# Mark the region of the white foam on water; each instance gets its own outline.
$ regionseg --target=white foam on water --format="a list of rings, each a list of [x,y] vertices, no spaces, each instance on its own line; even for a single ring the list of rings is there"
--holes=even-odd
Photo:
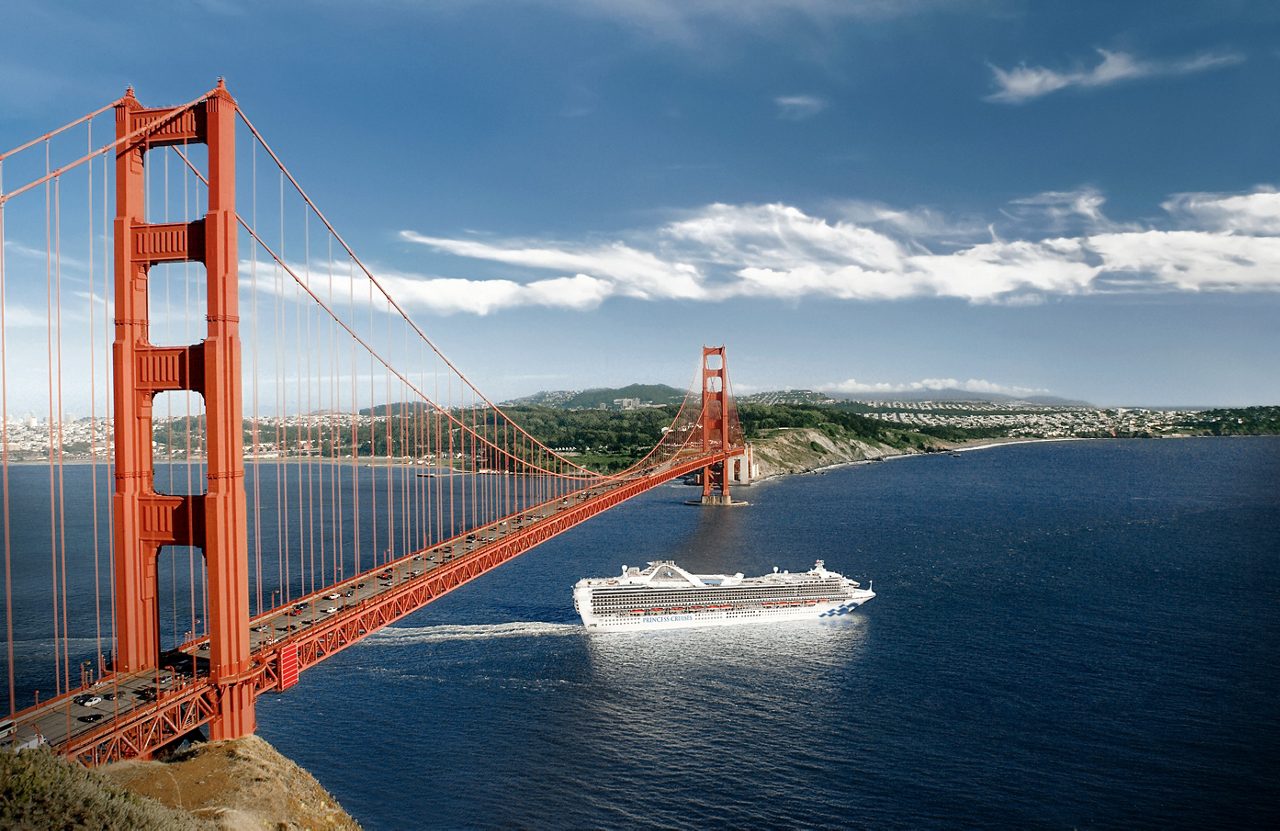
[[[584,628],[577,624],[562,624],[532,621],[476,625],[443,625],[420,627],[389,627],[372,634],[365,643],[387,646],[400,646],[451,641],[525,637],[558,636],[581,634]]]

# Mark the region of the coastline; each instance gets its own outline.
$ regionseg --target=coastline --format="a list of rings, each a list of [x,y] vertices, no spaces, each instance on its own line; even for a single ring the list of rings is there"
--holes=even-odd
[[[752,442],[761,472],[750,485],[759,484],[786,476],[817,474],[840,468],[945,453],[962,453],[1020,444],[1087,441],[1096,439],[1080,437],[1018,438],[977,439],[961,442],[939,442],[930,449],[899,448],[857,441],[842,443],[828,439],[818,430],[810,428],[793,428],[785,434],[772,436]],[[783,444],[783,454],[787,456],[785,464],[776,464],[778,444]],[[803,445],[807,441],[810,445],[806,454]],[[816,451],[813,444],[823,448],[823,452]]]
[[[1014,445],[1116,440],[1117,437],[1063,436],[1059,437],[1020,437],[976,439],[959,442],[939,441],[927,450],[911,448],[896,448],[885,445],[856,442],[852,444],[873,448],[876,452],[865,455],[829,460],[823,455],[812,453],[807,467],[798,459],[786,469],[761,466],[762,473],[754,478],[748,487],[787,476],[817,474],[844,467],[933,455],[970,452]],[[1226,436],[1203,435],[1190,433],[1164,435],[1157,438],[1177,440],[1227,438]],[[752,442],[757,456],[763,451],[768,456],[771,445],[778,437],[773,436]],[[808,432],[820,435],[819,431],[808,428],[790,428],[798,434]],[[1154,440],[1158,437],[1143,437],[1142,440]],[[1230,438],[1247,438],[1251,436],[1241,435]]]

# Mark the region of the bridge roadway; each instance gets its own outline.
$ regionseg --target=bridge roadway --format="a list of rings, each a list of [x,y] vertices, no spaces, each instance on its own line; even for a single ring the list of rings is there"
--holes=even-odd
[[[257,694],[288,689],[301,671],[426,604],[437,597],[596,514],[660,484],[725,459],[720,451],[706,457],[700,453],[680,457],[669,466],[648,470],[634,478],[610,480],[527,509],[351,577],[251,618],[249,635],[254,658],[253,673]],[[61,753],[91,764],[152,753],[209,722],[216,711],[218,690],[209,678],[206,659],[208,640],[200,638],[165,654],[158,669],[134,673],[108,673],[98,681],[17,713],[13,719],[0,722],[0,745],[28,747],[47,743]]]

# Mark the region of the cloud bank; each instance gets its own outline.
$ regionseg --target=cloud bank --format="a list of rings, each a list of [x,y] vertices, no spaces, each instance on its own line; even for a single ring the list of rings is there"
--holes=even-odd
[[[1244,61],[1243,56],[1233,53],[1207,53],[1192,57],[1168,61],[1141,60],[1128,53],[1097,49],[1101,59],[1094,67],[1062,71],[1040,66],[1021,65],[1008,69],[990,65],[997,91],[986,97],[987,101],[1010,104],[1021,104],[1069,88],[1088,89],[1106,87],[1120,82],[1160,76],[1186,75],[1235,65]]]
[[[379,276],[401,303],[437,312],[487,314],[521,305],[588,310],[611,298],[705,302],[750,298],[797,301],[814,297],[867,302],[949,297],[972,303],[1027,304],[1055,297],[1131,291],[1280,291],[1280,195],[1272,188],[1245,194],[1182,193],[1163,202],[1166,218],[1159,226],[1116,225],[1103,214],[1104,196],[1094,188],[1040,194],[1013,201],[1004,213],[1006,228],[1022,238],[1004,238],[993,224],[959,241],[939,242],[940,233],[958,233],[965,227],[927,210],[896,210],[871,203],[845,203],[829,218],[785,204],[710,204],[654,228],[638,230],[607,244],[543,240],[455,239],[402,230],[402,240],[458,257],[504,264],[514,271],[509,279],[475,280],[394,273]]]

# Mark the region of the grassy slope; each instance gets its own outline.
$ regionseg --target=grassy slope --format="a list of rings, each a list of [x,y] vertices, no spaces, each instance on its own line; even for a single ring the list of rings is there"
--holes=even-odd
[[[271,828],[301,828],[330,831],[358,831],[359,826],[311,775],[255,735],[241,739],[192,745],[166,761],[123,761],[91,771],[63,759],[44,749],[22,752],[0,751],[0,829],[104,829],[108,831],[203,831]]]
[[[132,793],[106,780],[101,774],[67,762],[48,751],[41,749],[21,752],[0,751],[0,827],[40,829],[119,829],[123,831],[167,831],[171,829],[198,831],[215,828],[214,824]]]

